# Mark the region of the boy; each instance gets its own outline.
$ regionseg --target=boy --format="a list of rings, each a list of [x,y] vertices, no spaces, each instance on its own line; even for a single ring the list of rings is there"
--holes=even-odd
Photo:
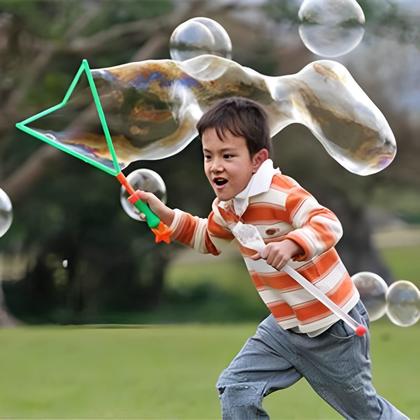
[[[341,224],[333,213],[321,205],[295,181],[274,168],[270,159],[271,141],[266,113],[257,103],[243,98],[229,98],[219,102],[203,115],[197,125],[203,148],[205,173],[216,195],[211,212],[207,219],[201,219],[179,210],[170,209],[152,194],[143,192],[139,195],[171,230],[173,238],[201,252],[218,255],[225,244],[235,239],[231,230],[238,221],[256,226],[267,245],[261,253],[239,246],[255,287],[271,313],[258,327],[255,335],[248,340],[242,349],[220,376],[217,384],[224,419],[244,419],[269,418],[262,406],[262,399],[271,392],[291,386],[303,376],[320,396],[343,416],[350,419],[407,419],[404,415],[384,399],[376,394],[371,382],[368,335],[357,337],[344,323],[281,270],[288,263],[321,289],[331,299],[359,323],[368,325],[368,317],[349,275],[334,248],[342,233]]]

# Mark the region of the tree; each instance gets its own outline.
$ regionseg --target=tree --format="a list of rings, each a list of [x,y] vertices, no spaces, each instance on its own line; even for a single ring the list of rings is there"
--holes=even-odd
[[[0,186],[10,195],[15,207],[15,224],[2,242],[3,252],[30,255],[28,270],[21,281],[7,287],[7,299],[10,307],[18,314],[52,320],[71,321],[91,320],[104,311],[140,310],[159,302],[165,269],[173,248],[157,247],[151,243],[150,231],[129,219],[122,213],[118,203],[118,187],[106,176],[50,147],[26,139],[14,129],[14,123],[54,104],[64,93],[82,58],[87,57],[94,68],[151,58],[168,58],[167,44],[171,31],[189,17],[200,15],[214,18],[227,28],[234,44],[234,59],[263,73],[276,75],[294,73],[314,58],[298,43],[275,37],[264,30],[284,23],[290,35],[296,28],[294,2],[275,2],[281,9],[281,21],[272,22],[273,10],[252,9],[253,19],[244,24],[241,4],[213,5],[209,2],[101,2],[92,0],[85,2],[36,2],[6,3],[0,15],[0,93],[2,100],[0,107]],[[285,172],[293,176],[336,212],[343,222],[345,234],[339,248],[351,273],[369,269],[391,280],[391,276],[371,243],[371,230],[366,211],[380,185],[392,182],[398,189],[404,181],[405,189],[413,188],[412,175],[414,157],[403,149],[390,169],[374,177],[362,178],[348,173],[332,160],[302,127],[290,127],[275,138],[276,160]],[[176,157],[146,164],[164,177],[170,193],[170,204],[206,216],[212,195],[201,172],[200,146],[196,141]],[[368,92],[390,120],[398,139],[402,138],[405,144],[414,143],[414,126],[409,126],[387,98],[381,96],[382,86],[365,73],[361,79]],[[387,22],[383,15],[375,15],[377,9],[366,8],[366,15],[379,22]],[[358,67],[350,60],[345,64],[359,72]],[[143,162],[131,165],[130,169],[145,166]],[[396,23],[403,25],[404,19],[398,18]],[[196,200],[197,187],[202,192]],[[368,59],[364,67],[369,68]]]

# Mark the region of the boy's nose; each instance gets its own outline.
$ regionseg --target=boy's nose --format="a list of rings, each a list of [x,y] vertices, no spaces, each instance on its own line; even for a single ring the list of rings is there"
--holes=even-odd
[[[215,160],[212,165],[212,169],[211,167],[212,172],[217,173],[219,173],[223,171],[223,167],[221,161],[217,160]]]

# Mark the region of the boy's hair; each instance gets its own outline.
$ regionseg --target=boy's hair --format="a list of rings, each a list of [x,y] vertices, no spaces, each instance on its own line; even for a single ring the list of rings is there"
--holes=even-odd
[[[272,146],[267,114],[261,105],[252,100],[240,97],[229,97],[221,100],[215,103],[199,120],[196,127],[201,137],[205,130],[212,128],[216,130],[217,135],[222,141],[226,130],[230,131],[235,136],[245,137],[248,150],[252,156],[260,150],[266,148],[271,156]]]

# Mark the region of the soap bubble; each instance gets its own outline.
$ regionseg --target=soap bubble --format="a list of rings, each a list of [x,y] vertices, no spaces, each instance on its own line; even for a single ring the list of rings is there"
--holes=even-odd
[[[374,321],[382,317],[386,311],[386,295],[388,287],[385,281],[377,274],[370,272],[359,272],[352,276],[352,279],[359,292],[362,301],[369,315],[369,320]]]
[[[11,225],[13,220],[12,205],[10,199],[6,193],[0,188],[0,238],[7,232]]]
[[[197,17],[188,20],[179,25],[173,32],[170,39],[170,54],[172,59],[180,61],[184,61],[197,56],[205,54],[211,54],[220,56],[226,58],[230,58],[232,47],[231,41],[225,29],[218,23],[212,19],[201,17]]]
[[[299,33],[303,43],[309,50],[318,55],[328,57],[336,57],[346,54],[355,48],[363,38],[364,30],[365,17],[362,9],[355,0],[305,0],[302,4],[299,10],[299,19],[301,23],[299,26]]]
[[[150,192],[157,196],[162,202],[166,203],[167,196],[166,191],[166,186],[159,174],[152,170],[148,169],[139,169],[132,172],[127,176],[127,180],[134,190],[140,190]],[[140,213],[137,208],[128,201],[129,195],[124,187],[121,187],[120,196],[120,201],[124,211],[132,218],[137,221],[144,220],[140,218]]]
[[[202,55],[183,62],[168,60],[149,60],[112,67],[92,70],[92,75],[95,82],[121,170],[133,161],[162,159],[178,153],[197,137],[196,123],[204,112],[218,100],[225,97],[239,96],[255,100],[265,108],[269,116],[270,131],[273,136],[290,124],[297,123],[306,126],[323,146],[329,155],[350,172],[364,176],[381,171],[391,163],[396,153],[396,144],[394,136],[385,117],[356,82],[344,66],[335,61],[321,60],[310,63],[296,74],[275,77],[266,76],[233,61],[212,55]],[[58,143],[56,147],[79,153],[81,159],[89,158],[109,167],[114,165],[94,106],[84,110],[75,108],[77,117],[74,123],[59,130],[59,122],[54,120],[54,128],[49,129],[45,114],[30,123],[30,128],[41,136],[49,135],[49,140]],[[82,97],[73,98],[76,104],[92,103],[91,93],[87,90],[78,92]],[[63,115],[67,110],[66,106],[60,110]],[[60,114],[54,111],[51,116]]]
[[[390,320],[395,324],[402,327],[407,327],[415,324],[420,319],[420,293],[416,285],[408,281],[401,280],[391,284],[386,295],[387,303],[387,314]]]

